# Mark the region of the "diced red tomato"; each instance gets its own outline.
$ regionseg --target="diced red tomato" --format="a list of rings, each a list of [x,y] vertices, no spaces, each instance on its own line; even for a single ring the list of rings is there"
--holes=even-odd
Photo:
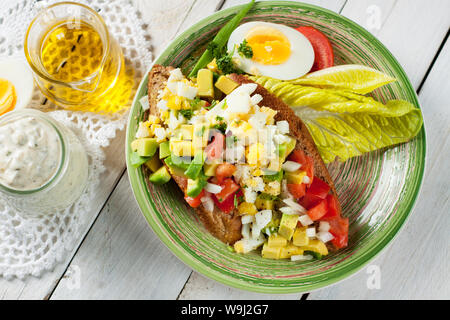
[[[302,205],[306,210],[310,209],[319,203],[322,199],[319,198],[306,192],[305,196],[298,201],[300,205]]]
[[[287,160],[293,161],[301,164],[301,170],[306,171],[306,175],[310,178],[310,182],[306,185],[310,186],[312,184],[314,176],[314,162],[312,158],[306,155],[305,154],[302,150],[298,149],[296,149],[288,156]]]
[[[198,196],[194,198],[186,195],[185,198],[185,199],[191,207],[195,208],[199,206],[201,203],[201,198],[205,195],[205,191],[203,189]]]
[[[332,240],[333,245],[338,249],[347,246],[348,242],[348,234],[349,222],[348,218],[344,218],[340,216],[326,221],[328,221],[330,225],[330,229],[329,232],[335,237]]]
[[[341,216],[340,206],[339,205],[338,200],[336,196],[331,194],[328,194],[326,198],[328,205],[328,211],[326,215],[321,218],[321,220],[329,220],[334,219]]]
[[[287,184],[287,187],[290,194],[296,199],[302,198],[305,195],[306,191],[306,185],[302,183],[300,184]]]
[[[236,204],[238,204],[242,201],[238,200],[241,199],[243,195],[243,194],[240,188],[237,192],[233,193],[229,196],[224,201],[220,202],[219,201],[215,195],[211,196],[215,204],[219,209],[225,213],[228,213],[232,211],[236,206]]]
[[[218,182],[220,183],[225,179],[223,178],[231,177],[234,173],[236,171],[236,167],[233,165],[229,163],[225,162],[226,163],[219,164],[215,172],[215,177],[216,177]]]
[[[226,178],[220,183],[218,183],[222,188],[221,192],[215,194],[215,196],[219,202],[222,202],[226,200],[236,192],[240,187],[238,184],[236,184],[232,178]]]
[[[321,200],[325,199],[330,190],[330,187],[318,177],[314,177],[314,178],[311,185],[308,189],[307,187],[306,193],[303,198],[300,199],[299,202],[301,205],[307,209],[309,209],[313,207],[318,204]]]
[[[314,221],[321,219],[327,212],[328,208],[327,200],[326,199],[322,199],[319,203],[307,211],[308,216]]]
[[[315,28],[310,26],[303,26],[296,29],[303,34],[310,42],[312,46],[314,51],[315,57],[314,63],[312,67],[311,72],[319,70],[330,67],[334,65],[334,55],[333,51],[332,46],[328,38],[321,32]]]
[[[219,132],[214,132],[212,140],[206,147],[205,150],[207,157],[210,160],[214,160],[222,157],[223,152],[224,148],[225,136]]]
[[[325,182],[319,178],[315,176],[311,185],[308,189],[307,193],[311,194],[318,197],[318,198],[325,199],[328,194],[330,190],[330,186]]]

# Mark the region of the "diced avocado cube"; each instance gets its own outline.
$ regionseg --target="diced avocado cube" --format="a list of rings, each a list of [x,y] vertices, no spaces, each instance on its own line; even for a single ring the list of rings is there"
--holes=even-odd
[[[193,134],[193,125],[189,125],[183,124],[185,125],[181,125],[180,128],[181,139],[184,140],[192,140]]]
[[[213,73],[211,70],[207,69],[200,69],[197,75],[197,79],[198,95],[201,97],[209,98],[213,98],[214,96],[213,79]]]
[[[283,160],[278,157],[275,158],[270,161],[269,167],[268,165],[268,170],[272,171],[277,172],[281,170],[282,163],[284,163],[281,161]]]
[[[133,151],[136,151],[139,156],[144,157],[149,157],[153,156],[157,149],[159,144],[158,144],[156,139],[154,138],[140,138],[135,140],[131,143],[131,147]]]
[[[155,153],[150,159],[145,162],[145,164],[152,172],[156,172],[162,165],[161,160],[160,162],[159,156]]]
[[[328,250],[325,244],[321,241],[317,239],[310,239],[308,245],[300,247],[305,251],[313,251],[318,253],[324,256],[328,254]]]
[[[255,201],[255,204],[258,210],[273,210],[274,204],[274,200],[270,199],[269,199],[266,197],[260,195],[262,194],[258,195]]]
[[[301,170],[298,170],[294,172],[287,172],[285,173],[285,177],[287,181],[288,184],[299,184],[303,183],[303,178],[306,174],[306,172]]]
[[[283,237],[279,235],[275,234],[274,235],[270,235],[268,241],[268,246],[273,247],[283,247],[287,245],[287,240]]]
[[[177,140],[171,139],[170,142],[170,148],[171,154],[173,154],[176,156],[183,157],[188,156],[192,156],[194,152],[193,151],[193,146],[191,141],[183,140]]]
[[[263,246],[262,253],[261,251],[262,255],[263,258],[272,259],[279,259],[280,257],[280,247],[270,247],[266,242]]]
[[[205,175],[210,177],[215,176],[215,172],[217,167],[218,167],[220,163],[217,161],[212,161],[209,163],[205,163],[204,166],[204,173]]]
[[[134,140],[132,141],[130,146],[132,151],[135,152],[137,152],[138,148],[140,144],[139,139]]]
[[[306,227],[297,227],[294,232],[293,237],[293,241],[292,241],[295,246],[303,246],[308,245],[309,241],[309,238],[306,233]]]
[[[219,77],[215,84],[215,88],[216,87],[221,91],[227,95],[229,94],[240,85],[223,74],[222,76]]]
[[[165,166],[162,166],[156,171],[150,175],[149,180],[151,182],[158,185],[161,185],[168,182],[171,178],[171,176]]]
[[[304,254],[307,255],[312,255],[315,259],[319,260],[322,259],[323,255],[322,257],[322,254],[319,253],[314,251],[304,251]]]
[[[193,148],[196,150],[204,148],[207,144],[209,139],[209,128],[207,124],[205,123],[196,123],[194,126],[193,136],[192,141]]]
[[[264,181],[267,182],[277,181],[281,182],[283,178],[283,170],[279,170],[281,171],[273,172],[269,172],[263,176]]]
[[[194,180],[192,179],[188,179],[188,181],[186,195],[193,198],[197,197],[206,185],[207,181],[204,177],[198,177],[198,178]]]
[[[289,240],[291,239],[298,221],[298,215],[293,214],[289,214],[283,213],[280,223],[278,234]]]
[[[185,177],[184,173],[188,166],[188,165],[182,163],[178,161],[175,161],[172,159],[177,157],[172,156],[172,155],[167,157],[164,160],[165,164],[168,166],[170,171],[173,175],[178,176]]]
[[[162,159],[163,159],[169,156],[170,154],[170,142],[168,141],[163,141],[159,146],[159,158]]]
[[[134,167],[138,167],[145,163],[145,162],[149,160],[149,157],[142,157],[138,155],[138,153],[133,151],[130,155],[130,164]]]
[[[270,236],[272,234],[278,232],[278,230],[280,223],[281,217],[281,213],[278,211],[274,211],[276,210],[272,211],[272,218],[270,222],[268,223],[262,231],[265,233]]]
[[[280,259],[290,258],[291,256],[296,255],[301,255],[303,254],[303,250],[302,249],[291,244],[289,244],[286,246],[281,248],[280,253]]]
[[[278,154],[279,156],[283,161],[282,160],[283,163],[285,158],[293,151],[296,145],[296,139],[289,137],[290,140],[279,145],[278,148]]]
[[[203,151],[199,150],[201,151],[197,151],[192,162],[190,164],[186,171],[184,173],[188,178],[192,179],[196,179],[199,175],[202,169],[205,158]]]

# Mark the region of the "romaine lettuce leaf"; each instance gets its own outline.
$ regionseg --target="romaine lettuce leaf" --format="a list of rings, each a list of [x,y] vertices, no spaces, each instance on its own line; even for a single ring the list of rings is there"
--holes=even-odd
[[[407,101],[399,100],[388,101],[385,105],[372,98],[340,90],[315,88],[298,85],[289,82],[263,77],[252,77],[252,79],[279,97],[294,109],[296,113],[306,124],[325,163],[333,162],[337,157],[340,161],[345,161],[350,158],[361,154],[408,141],[418,134],[422,126],[423,122],[420,110]]]

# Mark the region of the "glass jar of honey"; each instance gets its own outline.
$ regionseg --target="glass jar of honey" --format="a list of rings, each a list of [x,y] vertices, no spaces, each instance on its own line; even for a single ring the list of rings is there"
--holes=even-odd
[[[118,43],[108,32],[105,22],[97,12],[82,4],[67,2],[60,2],[43,9],[34,19],[28,28],[25,39],[24,48],[26,57],[33,71],[37,85],[46,97],[58,105],[67,109],[107,113],[119,111],[127,105],[133,84],[133,77],[125,70],[123,54]]]

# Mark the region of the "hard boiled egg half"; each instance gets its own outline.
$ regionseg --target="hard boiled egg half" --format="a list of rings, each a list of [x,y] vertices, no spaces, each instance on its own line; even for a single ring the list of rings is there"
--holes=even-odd
[[[314,51],[312,46],[308,39],[295,29],[284,25],[264,22],[255,21],[240,25],[232,33],[227,44],[227,51],[235,50],[233,56],[238,63],[238,67],[248,74],[267,76],[282,80],[291,80],[300,77],[309,72],[314,62]],[[253,54],[253,58],[246,58],[240,55],[237,49],[245,39],[248,45],[252,48]]]
[[[14,109],[21,109],[26,107],[31,100],[34,86],[32,74],[26,62],[20,59],[8,59],[0,61],[0,115],[1,115]]]

